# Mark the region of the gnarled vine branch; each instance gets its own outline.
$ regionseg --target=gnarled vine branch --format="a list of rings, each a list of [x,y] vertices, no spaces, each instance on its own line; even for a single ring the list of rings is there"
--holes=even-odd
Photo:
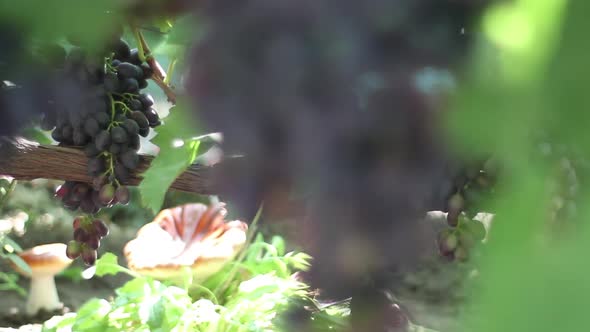
[[[18,180],[49,179],[92,183],[92,177],[87,174],[87,165],[88,159],[80,148],[62,147],[51,145],[41,145],[22,138],[0,137],[0,174],[10,176]],[[213,174],[219,166],[206,166],[194,164],[179,176],[171,186],[170,189],[201,194],[216,194],[216,187],[213,180]],[[131,174],[131,179],[123,184],[130,185],[138,185],[142,180],[141,174],[148,168],[154,157],[147,155],[140,155],[140,164]]]

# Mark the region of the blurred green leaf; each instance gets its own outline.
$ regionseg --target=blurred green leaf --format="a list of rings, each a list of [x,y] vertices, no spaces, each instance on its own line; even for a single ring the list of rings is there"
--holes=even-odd
[[[25,273],[29,275],[32,273],[30,268],[28,264],[21,258],[17,255],[13,254],[7,254],[5,257],[11,261],[14,264],[21,270]]]
[[[143,204],[155,213],[159,211],[163,203],[167,190],[177,177],[193,163],[199,149],[200,142],[191,140],[191,133],[194,133],[194,128],[190,126],[192,122],[188,118],[184,108],[178,107],[174,107],[170,112],[169,116],[165,118],[164,124],[159,127],[158,135],[151,141],[160,148],[160,151],[152,163],[149,169],[142,174],[143,180],[138,187],[142,197]]]
[[[119,265],[117,256],[109,252],[102,255],[96,262],[96,266],[95,275],[101,277],[107,275],[115,275],[121,272],[126,273],[132,276],[138,276],[135,273]]]

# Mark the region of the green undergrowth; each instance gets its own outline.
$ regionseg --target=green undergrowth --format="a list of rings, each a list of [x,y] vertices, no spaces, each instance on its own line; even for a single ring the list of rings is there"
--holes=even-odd
[[[283,238],[278,236],[267,239],[258,233],[250,243],[233,262],[229,263],[220,271],[201,284],[193,284],[188,273],[184,283],[180,286],[139,275],[119,265],[114,254],[106,253],[97,261],[95,275],[99,277],[110,274],[127,273],[135,277],[115,291],[115,296],[110,300],[94,298],[89,300],[75,313],[69,313],[63,316],[56,316],[44,323],[42,331],[87,331],[173,331],[233,332],[244,331],[280,331],[282,315],[293,303],[304,304],[313,311],[313,323],[318,331],[336,329],[345,326],[349,311],[346,305],[327,306],[323,307],[313,299],[308,286],[296,279],[297,272],[307,270],[310,265],[311,257],[303,252],[287,252]]]

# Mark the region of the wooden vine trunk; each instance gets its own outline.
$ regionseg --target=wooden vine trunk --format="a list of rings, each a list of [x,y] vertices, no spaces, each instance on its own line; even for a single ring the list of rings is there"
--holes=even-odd
[[[0,141],[0,174],[10,176],[18,180],[48,179],[92,183],[92,177],[87,174],[87,167],[88,159],[80,148],[62,147],[51,145],[42,145],[22,138],[2,137]],[[191,166],[177,178],[170,188],[175,190],[200,194],[215,194],[216,190],[213,179],[213,174],[220,166],[205,166],[196,164]],[[142,180],[141,174],[148,168],[154,156],[140,155],[140,164],[131,174],[130,180],[123,184],[134,186],[138,185]]]

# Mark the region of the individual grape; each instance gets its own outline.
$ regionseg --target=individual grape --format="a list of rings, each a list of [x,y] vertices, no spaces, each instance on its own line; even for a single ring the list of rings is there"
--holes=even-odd
[[[120,163],[116,163],[115,167],[114,168],[115,175],[120,182],[126,182],[130,179],[130,175],[129,171],[124,165]]]
[[[79,228],[82,224],[84,220],[84,217],[78,216],[73,221],[73,229],[75,230]]]
[[[143,106],[142,102],[136,99],[131,99],[128,103],[129,108],[133,110],[140,110],[144,107]]]
[[[78,209],[80,204],[80,201],[66,200],[64,200],[63,203],[64,207],[69,210],[74,211]]]
[[[82,250],[81,246],[76,240],[72,240],[68,242],[66,249],[66,256],[71,259],[73,260],[77,258],[81,254]]]
[[[119,156],[120,159],[123,165],[129,169],[135,169],[137,166],[139,162],[139,157],[136,152],[136,151],[132,150],[128,150]]]
[[[141,65],[142,62],[139,57],[139,50],[136,48],[132,49],[131,48],[130,55],[128,58],[129,62],[136,65]]]
[[[148,136],[150,131],[148,126],[148,128],[140,128],[139,133],[139,135],[143,137],[147,137]]]
[[[125,186],[121,186],[116,189],[115,196],[117,200],[120,204],[125,205],[129,203],[130,199],[130,194],[129,189]]]
[[[72,194],[79,197],[79,199],[80,199],[86,195],[89,191],[90,188],[89,188],[87,184],[83,183],[78,183],[73,187],[72,192]]]
[[[57,127],[52,131],[51,136],[55,141],[60,142],[63,140],[63,137],[61,133],[61,128],[59,127]]]
[[[486,234],[486,229],[484,225],[481,221],[477,220],[471,220],[466,223],[465,224],[465,229],[473,236],[476,241],[481,241],[485,238]]]
[[[150,127],[155,127],[161,124],[159,116],[155,109],[154,109],[150,107],[149,109],[144,112],[145,115],[149,122]]]
[[[129,78],[140,79],[143,77],[143,71],[140,67],[130,63],[126,62],[121,62],[116,68],[119,75],[119,79],[125,79]]]
[[[99,124],[95,118],[87,118],[84,124],[84,130],[86,134],[92,137],[94,137],[100,130]]]
[[[123,144],[127,142],[127,133],[124,128],[120,127],[115,127],[111,129],[111,138],[112,142],[117,143]]]
[[[111,63],[112,66],[114,67],[118,66],[121,62],[120,60],[116,59],[114,59]]]
[[[84,152],[87,157],[94,157],[101,153],[100,152],[94,143],[90,143],[86,145],[84,149]]]
[[[459,241],[460,245],[466,249],[471,248],[475,245],[476,241],[475,236],[468,231],[462,229],[459,233]]]
[[[73,141],[75,145],[80,146],[84,145],[89,141],[89,137],[82,131],[78,129],[75,129],[73,135]]]
[[[56,189],[55,196],[61,199],[63,199],[70,191],[71,187],[65,184],[64,184],[62,185],[61,185]]]
[[[454,258],[459,261],[461,261],[463,262],[468,260],[469,256],[468,250],[464,247],[462,246],[458,246],[454,252]]]
[[[133,111],[132,113],[131,111],[130,118],[132,119],[137,123],[140,129],[143,128],[149,128],[149,122],[145,115],[140,111]]]
[[[147,88],[148,86],[149,85],[147,80],[145,79],[139,79],[138,82],[138,86],[140,90],[143,89]]]
[[[86,243],[88,247],[95,250],[99,248],[100,246],[100,240],[98,237],[94,236],[90,236]]]
[[[81,251],[81,256],[83,261],[87,266],[91,266],[95,264],[97,257],[97,251],[87,246],[83,246],[82,253]]]
[[[121,126],[125,129],[128,134],[132,136],[135,135],[137,135],[139,131],[139,126],[136,121],[135,121],[132,119],[126,119]]]
[[[138,96],[140,102],[141,102],[145,109],[149,108],[150,106],[154,105],[154,101],[153,97],[149,94],[148,94],[143,93]]]
[[[129,148],[136,151],[140,149],[140,143],[141,145],[140,139],[138,135],[131,135],[130,137]]]
[[[106,206],[106,205],[110,204],[113,200],[115,195],[115,189],[113,185],[109,183],[105,184],[104,184],[100,190],[99,195],[99,199],[102,204]]]
[[[119,59],[125,59],[129,58],[130,54],[131,54],[129,45],[122,39],[118,39],[112,46],[111,50],[112,49],[114,53],[114,58]],[[119,61],[117,60],[113,60],[113,62],[115,61]]]
[[[147,80],[148,79],[153,75],[153,71],[151,67],[147,64],[146,63],[142,63],[140,66],[143,72],[143,78]]]
[[[116,155],[117,154],[121,153],[123,150],[123,145],[114,143],[116,144],[111,144],[111,146],[109,148],[109,152]]]
[[[93,200],[91,194],[89,194],[86,196],[81,200],[79,208],[85,213],[90,214],[97,213],[100,209],[95,205]]]
[[[134,78],[128,78],[122,81],[121,82],[122,89],[124,92],[133,93],[137,93],[139,90],[139,85],[138,81]]]
[[[83,227],[81,227],[74,230],[74,240],[78,241],[76,242],[84,243],[89,239],[90,235]]]
[[[105,175],[101,175],[97,177],[96,176],[93,180],[93,184],[92,185],[95,190],[100,190],[100,189],[107,181],[107,176]]]
[[[111,142],[111,136],[109,132],[105,130],[103,130],[97,134],[95,138],[95,143],[98,150],[103,151],[107,149],[110,146]]]
[[[100,237],[104,237],[108,235],[109,233],[109,229],[107,225],[103,221],[99,219],[95,219],[94,221],[93,219],[92,225],[94,229],[95,234],[96,234]]]
[[[105,128],[109,125],[110,121],[110,117],[107,113],[103,112],[99,112],[94,115],[94,117],[98,123],[100,128]]]
[[[93,158],[89,158],[87,166],[88,171],[89,175],[97,175],[104,171],[105,171],[106,167],[103,159],[99,157],[95,157]]]
[[[110,93],[115,93],[119,92],[120,88],[120,83],[119,79],[115,73],[110,73],[110,72],[106,74],[105,75],[103,83],[106,91]]]

